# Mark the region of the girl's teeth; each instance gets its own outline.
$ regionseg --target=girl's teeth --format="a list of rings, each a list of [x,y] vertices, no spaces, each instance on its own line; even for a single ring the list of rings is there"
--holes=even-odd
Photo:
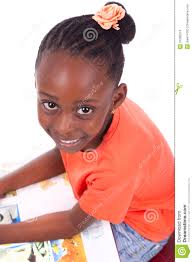
[[[68,144],[77,142],[79,139],[74,140],[68,141],[62,140],[63,143],[67,143]]]

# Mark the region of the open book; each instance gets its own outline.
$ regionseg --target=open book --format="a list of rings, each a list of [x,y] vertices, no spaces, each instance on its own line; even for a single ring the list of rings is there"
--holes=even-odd
[[[43,262],[94,262],[103,261],[120,262],[112,232],[109,221],[98,221],[91,225],[80,234],[76,235],[71,239],[65,239],[53,240],[42,242],[9,244],[5,245],[0,245],[0,261],[7,262],[17,261],[24,262],[30,261]],[[67,177],[67,172],[56,177],[29,186],[10,193],[4,198],[0,200],[0,224],[4,224],[17,223],[26,220],[30,221],[41,215],[70,209],[77,201],[74,196],[72,189]]]

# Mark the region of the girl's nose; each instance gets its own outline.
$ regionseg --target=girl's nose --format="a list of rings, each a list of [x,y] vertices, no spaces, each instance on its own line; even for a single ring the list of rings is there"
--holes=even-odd
[[[69,134],[69,135],[73,133],[74,127],[74,122],[72,114],[63,113],[62,115],[58,116],[56,121],[55,124],[55,130],[57,130],[57,133],[64,136],[68,134]]]

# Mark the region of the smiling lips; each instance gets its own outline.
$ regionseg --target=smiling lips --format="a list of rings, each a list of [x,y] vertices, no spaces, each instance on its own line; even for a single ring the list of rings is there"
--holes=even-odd
[[[73,144],[79,141],[81,139],[77,139],[73,140],[61,140],[59,141],[65,144]]]
[[[78,144],[83,138],[84,137],[82,137],[78,139],[70,140],[58,139],[59,144],[62,146],[73,146]]]

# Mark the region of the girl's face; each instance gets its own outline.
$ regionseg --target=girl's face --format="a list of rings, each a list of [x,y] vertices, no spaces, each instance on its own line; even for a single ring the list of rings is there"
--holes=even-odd
[[[103,74],[104,70],[96,71],[92,65],[80,57],[71,57],[64,54],[64,50],[51,53],[45,53],[42,57],[35,74],[35,82],[37,90],[38,104],[38,117],[40,124],[43,128],[54,141],[59,149],[69,153],[73,153],[78,151],[96,147],[100,142],[101,135],[111,120],[111,111],[116,105],[122,103],[121,98],[124,100],[124,88],[114,90],[113,83]],[[112,105],[114,101],[115,106]]]

